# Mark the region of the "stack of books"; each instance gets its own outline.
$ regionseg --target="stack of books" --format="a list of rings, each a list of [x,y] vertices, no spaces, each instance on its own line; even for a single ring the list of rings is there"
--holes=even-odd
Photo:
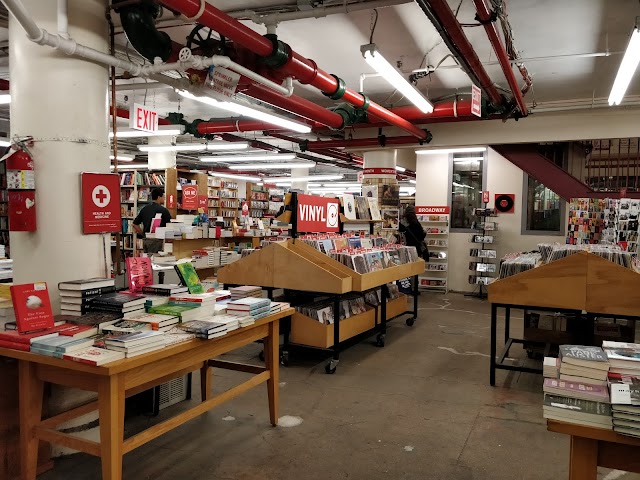
[[[593,427],[611,430],[613,426],[609,393],[607,387],[601,381],[606,380],[609,367],[609,362],[602,348],[589,346],[563,345],[560,349],[560,379],[552,378],[544,378],[544,401],[543,414],[544,418]]]
[[[111,325],[105,326],[102,330],[103,333],[107,335],[121,335],[127,333],[134,333],[140,331],[151,331],[152,329],[151,325],[147,323],[121,319],[117,322]]]
[[[64,355],[88,348],[93,346],[93,339],[77,339],[66,336],[52,336],[54,337],[42,338],[42,337],[34,339],[31,343],[30,351],[39,354],[59,358],[63,358]]]
[[[611,397],[614,431],[619,433],[636,437],[640,437],[640,344],[627,343],[610,341],[603,341],[603,347],[611,365],[608,377]]]
[[[31,343],[37,339],[41,340],[47,338],[55,337],[59,336],[59,332],[64,329],[69,327],[67,323],[55,326],[34,332],[28,333],[20,333],[15,330],[0,332],[0,348],[8,348],[25,351],[30,351]]]
[[[262,291],[261,287],[255,286],[238,286],[240,287],[229,288],[231,300],[235,300],[250,297],[255,297],[262,298]]]
[[[95,312],[76,317],[72,316],[67,319],[67,322],[78,328],[75,333],[83,331],[89,336],[93,336],[101,333],[104,327],[111,325],[117,322],[122,318],[122,314],[105,312]],[[65,330],[65,333],[70,330]],[[76,335],[77,338],[80,338]]]
[[[227,332],[230,332],[239,328],[240,324],[239,319],[242,318],[235,315],[224,314],[220,314],[222,315],[217,315],[212,319],[215,323],[219,323],[227,325]]]
[[[200,318],[199,308],[197,306],[189,305],[180,305],[167,304],[163,305],[160,305],[148,308],[147,311],[148,313],[165,315],[178,317],[180,324]]]
[[[81,350],[69,353],[63,355],[63,359],[74,361],[91,365],[98,366],[125,358],[125,353],[117,351],[100,348],[94,346]]]
[[[142,289],[143,294],[147,295],[168,297],[172,295],[183,293],[188,293],[188,287],[175,284],[154,284],[145,286]]]
[[[140,331],[138,332],[105,339],[105,349],[124,353],[126,358],[128,358],[147,353],[164,348],[168,342],[166,336],[163,332],[153,331]]]
[[[150,329],[160,331],[165,331],[169,330],[174,326],[178,324],[180,320],[177,316],[173,315],[154,314],[152,313],[140,312],[142,313],[126,313],[122,319],[137,322],[149,325]]]
[[[89,310],[96,312],[105,312],[121,314],[121,315],[144,312],[145,297],[141,295],[126,293],[119,293],[116,292],[99,295],[90,299]]]
[[[61,313],[65,315],[79,316],[89,312],[91,300],[100,295],[115,292],[115,280],[104,278],[92,278],[90,279],[76,280],[65,282],[60,282],[58,285],[61,302]]]
[[[223,323],[212,322],[210,321],[195,320],[190,322],[183,323],[180,327],[187,332],[195,334],[197,338],[206,339],[212,339],[217,337],[224,336],[227,332],[227,325]]]
[[[270,308],[269,315],[272,315],[280,312],[290,308],[290,303],[286,302],[271,302]]]
[[[270,314],[270,307],[271,301],[268,299],[250,297],[228,302],[227,307],[227,314],[234,315],[240,317],[240,325],[244,327],[253,323],[257,320]]]
[[[169,305],[186,306],[197,307],[197,311],[193,314],[196,315],[193,320],[203,320],[209,318],[214,315],[217,295],[213,292],[209,293],[193,294],[188,293],[173,295],[169,297]]]

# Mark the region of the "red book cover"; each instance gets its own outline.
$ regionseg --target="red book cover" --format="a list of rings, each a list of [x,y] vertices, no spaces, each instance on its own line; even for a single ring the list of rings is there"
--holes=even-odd
[[[60,331],[58,335],[65,336],[82,338],[80,337],[90,336],[97,333],[97,328],[93,326],[87,325],[71,325],[70,327]]]
[[[0,348],[7,348],[17,350],[25,351],[29,351],[30,349],[30,344],[28,343],[24,344],[24,343],[9,342],[9,341],[0,340]]]
[[[126,257],[126,267],[129,284],[129,291],[132,293],[140,293],[143,287],[149,285],[153,285],[153,274],[150,257]]]
[[[10,287],[12,301],[15,313],[18,333],[23,333],[46,329],[54,326],[54,318],[51,307],[47,286],[45,282],[40,283],[16,285]]]
[[[29,344],[33,339],[62,332],[70,327],[70,325],[65,323],[61,325],[30,333],[20,333],[14,330],[6,331],[0,331],[0,340],[15,343]]]

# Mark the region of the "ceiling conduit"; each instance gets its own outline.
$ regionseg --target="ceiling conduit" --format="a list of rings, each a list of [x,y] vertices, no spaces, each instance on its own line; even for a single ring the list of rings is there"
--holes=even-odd
[[[336,148],[380,147],[402,145],[416,145],[421,144],[424,142],[413,137],[406,136],[392,137],[386,137],[383,135],[373,138],[352,139],[344,140],[337,140],[321,141],[307,142],[305,146],[310,151],[318,152],[320,150]]]
[[[300,55],[273,36],[270,38],[264,37],[211,5],[198,0],[160,0],[161,4],[172,10],[194,19],[265,59],[265,63],[282,75],[294,77],[303,84],[309,84],[321,90],[325,95],[334,100],[342,100],[356,107],[364,110],[370,115],[380,120],[402,129],[419,139],[426,140],[429,134],[404,119],[375,103],[370,101],[367,97],[346,87],[345,81],[318,68],[315,62]]]

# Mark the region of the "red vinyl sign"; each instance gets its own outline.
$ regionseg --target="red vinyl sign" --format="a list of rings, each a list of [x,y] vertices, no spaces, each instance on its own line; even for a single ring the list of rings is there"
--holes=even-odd
[[[327,232],[339,232],[339,200],[334,198],[327,198],[301,194],[297,194],[297,219],[296,230],[299,232],[316,232],[320,233]]]
[[[206,195],[198,195],[198,204],[199,208],[201,208],[205,209],[205,214],[208,207],[208,196]]]
[[[450,214],[450,206],[416,206],[416,214]]]
[[[183,185],[182,190],[182,209],[189,210],[196,210],[198,207],[198,187],[195,185]]]
[[[83,233],[88,234],[121,232],[120,198],[120,184],[118,174],[81,173],[83,220]]]

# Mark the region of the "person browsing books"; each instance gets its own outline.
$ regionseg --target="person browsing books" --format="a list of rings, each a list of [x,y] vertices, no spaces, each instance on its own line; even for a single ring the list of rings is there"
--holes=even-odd
[[[164,227],[171,221],[171,215],[168,209],[164,207],[164,190],[160,188],[152,188],[151,195],[152,202],[141,209],[138,215],[133,222],[133,227],[136,233],[143,238],[145,234],[151,232],[153,219],[160,213],[160,227]],[[162,239],[144,239],[144,248],[145,253],[157,253],[162,247]]]
[[[422,257],[425,249],[424,240],[426,237],[426,233],[417,218],[414,207],[410,205],[405,209],[404,218],[405,222],[400,224],[399,228],[400,232],[405,234],[406,242],[407,245],[416,247],[418,255]]]

